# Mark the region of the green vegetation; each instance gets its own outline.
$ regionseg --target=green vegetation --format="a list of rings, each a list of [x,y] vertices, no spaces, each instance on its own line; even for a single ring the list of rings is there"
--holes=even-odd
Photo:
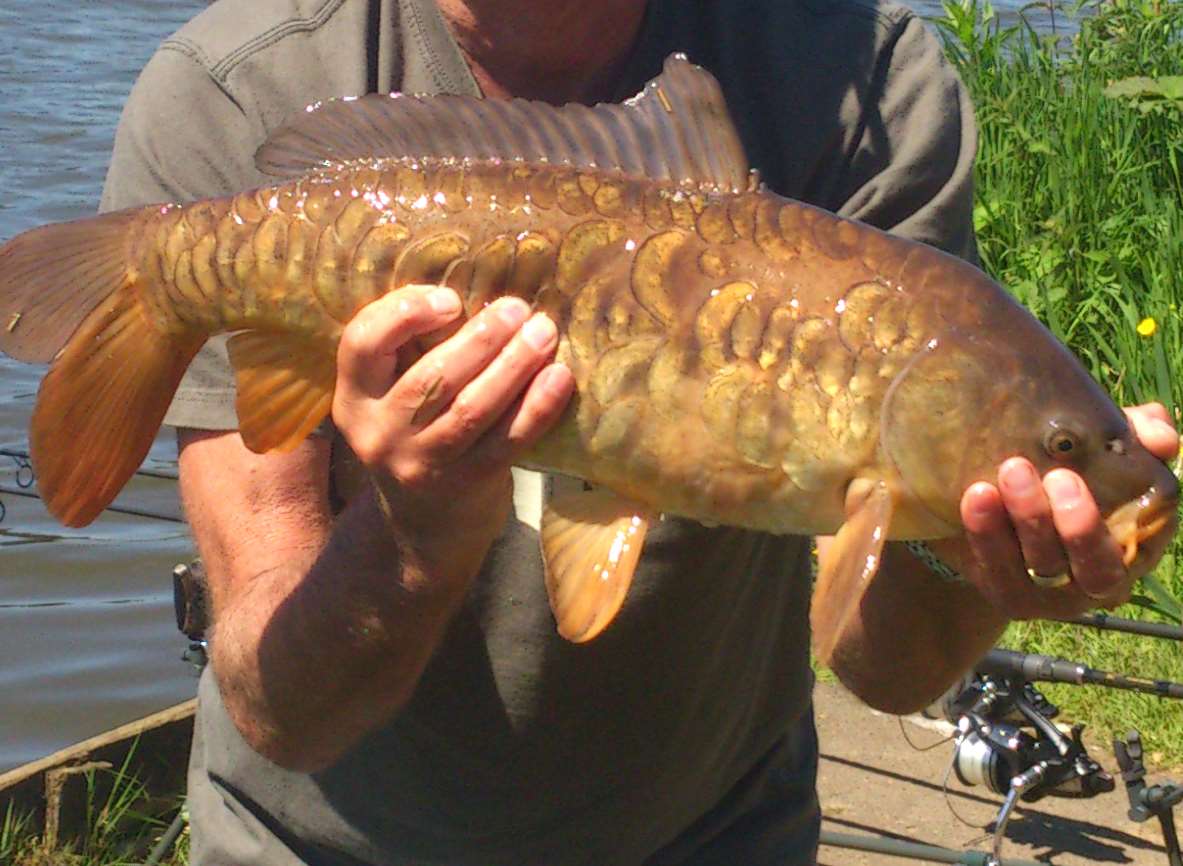
[[[7,866],[139,866],[144,863],[176,812],[181,795],[173,793],[164,801],[152,797],[142,782],[129,770],[134,748],[120,768],[105,770],[88,770],[85,775],[84,827],[78,843],[48,849],[37,832],[30,816],[19,814],[10,805],[0,821],[0,864]],[[185,866],[188,861],[188,834],[186,830],[158,866]]]
[[[1004,28],[987,2],[946,3],[943,16],[934,22],[948,53],[972,94],[981,128],[975,218],[983,265],[1081,356],[1121,404],[1160,400],[1179,420],[1183,397],[1183,323],[1179,315],[1183,285],[1183,3],[1178,0],[1113,0],[1073,10],[1080,29],[1072,38],[1041,36],[1024,22]],[[1068,657],[1101,668],[1183,681],[1183,655],[1178,644],[1039,622],[1014,625],[1006,637],[1009,646]],[[1108,738],[1132,725],[1142,730],[1149,754],[1159,764],[1183,765],[1183,708],[1176,702],[1094,688],[1058,687],[1048,691],[1070,719],[1089,722],[1095,736]],[[1183,548],[1178,541],[1136,598],[1120,615],[1179,622],[1183,615]]]

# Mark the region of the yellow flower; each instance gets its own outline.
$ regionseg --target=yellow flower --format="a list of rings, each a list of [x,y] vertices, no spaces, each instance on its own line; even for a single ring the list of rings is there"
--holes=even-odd
[[[1139,334],[1144,337],[1150,337],[1157,331],[1157,324],[1154,318],[1150,317],[1146,317],[1137,325],[1136,329]]]

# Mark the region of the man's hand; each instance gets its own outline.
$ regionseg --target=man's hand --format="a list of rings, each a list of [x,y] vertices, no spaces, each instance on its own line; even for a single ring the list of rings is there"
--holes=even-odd
[[[966,538],[929,543],[940,558],[961,572],[967,583],[939,582],[899,545],[890,545],[855,614],[839,638],[829,663],[844,684],[870,705],[887,712],[910,713],[935,699],[995,642],[1010,619],[1071,616],[1102,604],[1116,604],[1127,597],[1135,575],[1126,573],[1118,546],[1100,516],[1093,498],[1075,474],[1058,468],[1039,480],[1030,462],[1012,458],[999,467],[999,486],[984,483],[971,486],[960,501]],[[1162,406],[1152,404],[1126,410],[1137,437],[1156,456],[1166,460],[1177,452],[1180,440]],[[1040,588],[1028,578],[1027,569],[1049,576],[1072,570],[1072,582],[1057,588]]]
[[[227,712],[252,748],[283,766],[308,771],[326,767],[407,702],[490,543],[503,526],[509,502],[509,465],[558,418],[572,391],[571,372],[548,362],[557,342],[553,323],[534,317],[521,299],[504,299],[457,329],[460,305],[452,290],[411,286],[365,307],[342,334],[333,420],[369,470],[377,496],[353,495],[343,511],[334,514],[329,501],[331,446],[327,438],[312,436],[289,454],[254,455],[235,432],[181,431],[181,490],[197,543],[207,566],[219,638],[213,643],[213,664]],[[419,338],[430,334],[439,343],[418,358]]]
[[[961,517],[967,532],[965,540],[933,543],[935,552],[957,568],[998,611],[1011,619],[1072,616],[1098,606],[1113,607],[1125,601],[1138,574],[1127,573],[1118,544],[1105,525],[1092,496],[1076,472],[1055,468],[1040,480],[1032,464],[1024,458],[1011,458],[1000,466],[997,486],[983,482],[970,486],[960,502]],[[1171,459],[1179,450],[1179,437],[1163,405],[1152,403],[1125,410],[1140,442],[1159,459]],[[1027,568],[1042,576],[1071,574],[1072,582],[1057,588],[1040,587],[1027,576]]]
[[[544,314],[531,317],[527,303],[512,296],[496,301],[416,360],[415,339],[437,333],[454,323],[461,310],[460,298],[449,288],[412,285],[389,294],[362,309],[343,331],[338,354],[338,375],[332,411],[333,420],[370,475],[404,557],[416,559],[419,571],[466,581],[473,575],[507,517],[511,493],[509,469],[513,462],[557,421],[573,392],[573,379],[567,367],[549,363],[557,344],[556,327]]]

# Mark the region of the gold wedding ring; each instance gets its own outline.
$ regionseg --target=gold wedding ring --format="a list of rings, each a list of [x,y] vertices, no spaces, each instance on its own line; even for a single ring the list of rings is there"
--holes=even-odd
[[[1028,577],[1035,585],[1041,588],[1058,588],[1067,585],[1071,580],[1070,574],[1064,573],[1053,575],[1042,575],[1030,568],[1026,568],[1026,572]]]

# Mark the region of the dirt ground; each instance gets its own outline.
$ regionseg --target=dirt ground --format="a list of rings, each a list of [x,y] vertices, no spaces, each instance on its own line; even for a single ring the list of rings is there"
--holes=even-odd
[[[817,724],[821,745],[819,784],[824,830],[847,834],[866,834],[943,847],[990,851],[991,841],[985,830],[963,825],[950,810],[948,800],[962,817],[980,827],[991,824],[1001,799],[982,787],[967,788],[950,775],[947,798],[942,787],[952,756],[952,744],[947,742],[919,752],[906,741],[905,734],[919,748],[936,744],[947,735],[924,719],[902,720],[869,710],[837,684],[818,684],[815,695]],[[1165,866],[1167,860],[1157,819],[1138,824],[1127,817],[1128,801],[1113,755],[1089,751],[1116,779],[1115,790],[1084,801],[1049,797],[1019,808],[1009,824],[1002,857],[1070,866],[1074,864],[1101,863]],[[818,859],[821,866],[892,866],[909,861],[883,855],[823,846]]]

